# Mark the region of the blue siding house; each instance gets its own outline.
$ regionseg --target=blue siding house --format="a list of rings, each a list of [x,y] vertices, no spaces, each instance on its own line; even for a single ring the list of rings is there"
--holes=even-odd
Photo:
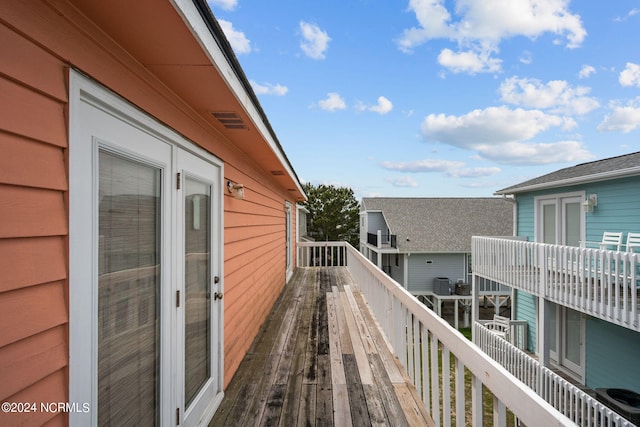
[[[513,287],[515,291],[512,314],[513,319],[528,321],[529,350],[536,353],[543,363],[561,371],[578,383],[590,389],[616,387],[640,392],[640,317],[638,313],[639,254],[634,256],[625,244],[629,233],[640,233],[640,152],[568,167],[498,191],[497,195],[512,197],[516,204],[516,234],[527,239],[516,244],[505,239],[488,240],[474,239],[473,258],[479,262],[473,269],[478,278],[491,278]],[[621,232],[623,237],[621,248],[600,245],[605,232]]]

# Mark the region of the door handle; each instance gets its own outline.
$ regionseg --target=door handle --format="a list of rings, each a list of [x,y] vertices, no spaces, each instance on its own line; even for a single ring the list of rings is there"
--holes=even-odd
[[[214,301],[216,300],[220,300],[222,299],[224,294],[222,293],[224,292],[215,292],[214,295]]]

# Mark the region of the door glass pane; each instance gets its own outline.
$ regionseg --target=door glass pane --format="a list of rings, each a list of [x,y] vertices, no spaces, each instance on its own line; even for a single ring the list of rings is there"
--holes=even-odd
[[[580,367],[580,337],[581,333],[580,320],[580,314],[576,311],[570,309],[566,309],[565,336],[565,358],[574,364]]]
[[[544,204],[543,207],[543,243],[556,244],[556,208],[555,204]]]
[[[210,185],[187,178],[185,182],[184,216],[185,238],[185,390],[185,403],[187,407],[193,400],[198,392],[211,376],[211,328],[210,261],[211,256],[210,249],[210,222],[211,190]]]
[[[98,348],[98,425],[150,425],[158,422],[159,342],[160,238],[160,224],[161,170],[105,152],[99,152],[99,203]]]
[[[548,311],[549,317],[549,325],[550,339],[549,341],[550,349],[553,353],[557,353],[557,307],[554,303]]]
[[[580,243],[580,230],[581,208],[581,204],[579,203],[569,203],[565,204],[565,234],[564,238],[565,240],[564,245],[578,247]]]

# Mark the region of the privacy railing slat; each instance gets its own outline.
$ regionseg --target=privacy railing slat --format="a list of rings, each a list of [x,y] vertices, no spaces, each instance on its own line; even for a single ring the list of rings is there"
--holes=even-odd
[[[504,238],[484,237],[472,237],[472,268],[474,276],[495,281],[546,299],[550,301],[627,328],[640,331],[637,291],[640,281],[638,254],[626,252],[545,244]]]
[[[593,426],[630,427],[634,425],[598,401],[547,368],[542,366],[539,362],[505,340],[495,334],[479,322],[475,322],[473,334],[475,344],[494,360],[500,364],[509,372],[533,390],[547,402],[578,425],[585,427]]]
[[[575,425],[572,421],[554,408],[442,319],[426,307],[350,245],[342,242],[298,242],[298,265],[302,267],[319,265],[333,266],[334,252],[346,254],[345,264],[380,325],[391,347],[415,386],[436,425],[484,426],[483,395],[483,385],[492,393],[494,413],[489,415],[494,421],[494,426],[504,426],[507,422],[506,409],[513,414],[512,420],[518,420],[528,426],[539,425],[552,426]],[[467,381],[471,384],[471,402],[464,401]],[[330,255],[320,256],[315,252],[316,248],[329,251]]]

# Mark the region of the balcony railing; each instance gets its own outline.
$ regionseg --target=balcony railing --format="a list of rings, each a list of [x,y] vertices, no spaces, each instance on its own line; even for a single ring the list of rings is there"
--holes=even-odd
[[[505,238],[472,237],[472,255],[474,275],[505,284],[556,303],[604,320],[640,332],[640,317],[637,294],[640,283],[640,264],[638,254],[626,252],[554,245],[522,241]]]
[[[492,394],[493,426],[506,426],[507,408],[520,421],[526,425],[575,425],[570,419],[560,413],[446,322],[430,310],[351,246],[343,242],[298,242],[298,265],[302,267],[317,265],[331,266],[340,259],[346,266],[384,332],[391,348],[419,393],[426,408],[437,425],[450,426],[454,417],[456,426],[470,425],[484,426],[483,387],[487,388]],[[465,397],[465,392],[469,387],[470,381],[471,397]]]
[[[570,383],[513,345],[493,333],[477,321],[474,325],[474,343],[478,346],[494,360],[499,363],[513,375],[532,389],[547,402],[578,425],[585,427],[593,426],[630,427],[634,425],[580,389]]]
[[[396,248],[397,244],[396,235],[390,234],[385,234],[367,233],[367,243],[376,247],[387,247]]]

